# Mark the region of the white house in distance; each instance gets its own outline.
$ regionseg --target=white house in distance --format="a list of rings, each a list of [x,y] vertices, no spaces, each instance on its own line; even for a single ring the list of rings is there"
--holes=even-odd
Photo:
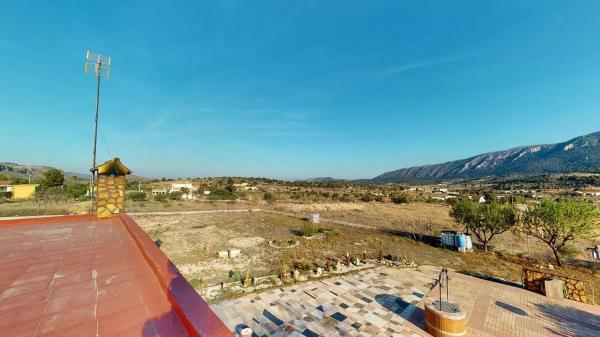
[[[182,189],[187,189],[187,193],[182,194],[182,198],[191,200],[197,198],[193,195],[198,191],[198,187],[194,186],[191,182],[182,182],[178,183],[173,183],[171,186],[170,192],[180,191],[181,193]]]
[[[255,186],[248,186],[250,185],[246,182],[241,183],[233,184],[233,185],[236,189],[237,190],[249,191],[250,190],[255,190],[259,189]]]
[[[153,188],[151,192],[153,196],[159,195],[162,194],[166,194],[167,192],[168,191],[164,188]]]

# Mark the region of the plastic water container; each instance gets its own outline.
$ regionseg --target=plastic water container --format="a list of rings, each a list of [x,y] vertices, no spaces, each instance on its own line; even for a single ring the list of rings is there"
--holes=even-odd
[[[456,246],[460,249],[466,249],[466,245],[467,237],[465,234],[460,233],[455,236],[456,240]]]
[[[473,249],[471,236],[469,235],[465,235],[466,239],[466,247],[465,245],[466,250],[471,250]]]
[[[442,246],[451,247],[455,247],[456,245],[455,240],[456,232],[448,231],[443,231],[441,234],[441,242]]]

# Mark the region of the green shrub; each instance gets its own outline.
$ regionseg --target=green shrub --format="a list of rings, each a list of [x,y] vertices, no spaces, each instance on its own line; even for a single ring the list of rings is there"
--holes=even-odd
[[[237,199],[237,195],[235,191],[230,191],[229,189],[223,188],[213,188],[215,189],[211,189],[211,194],[207,197],[211,200],[235,200]]]
[[[263,199],[269,203],[275,202],[276,200],[276,199],[275,195],[269,192],[265,192],[263,196]]]
[[[205,285],[204,281],[201,279],[194,278],[189,281],[189,282],[192,287],[196,289],[201,288]]]
[[[364,194],[361,198],[361,201],[365,202],[369,202],[373,200],[372,196],[371,195],[367,193],[368,194]]]
[[[295,269],[306,271],[308,271],[312,270],[313,266],[313,263],[307,260],[303,259],[304,260],[298,261],[294,264]]]
[[[146,199],[146,193],[144,192],[132,192],[128,193],[128,198],[134,201],[145,201]]]
[[[339,233],[338,229],[334,228],[319,228],[318,231],[318,233],[323,234],[327,237],[331,236],[335,236],[339,235]]]
[[[157,201],[162,202],[166,202],[167,200],[167,195],[165,194],[158,194],[154,196],[154,200]]]
[[[410,201],[408,196],[404,194],[394,194],[396,195],[392,195],[390,199],[395,204],[408,204]]]
[[[346,194],[344,194],[338,199],[342,202],[350,202],[354,200],[352,198],[351,195],[344,193]]]
[[[65,193],[71,197],[78,198],[83,196],[87,193],[89,186],[86,184],[74,183],[65,188]]]
[[[300,232],[303,237],[310,237],[314,235],[315,233],[315,229],[314,225],[310,222],[306,221],[300,229]]]
[[[229,278],[233,281],[239,281],[242,279],[242,275],[240,270],[238,269],[234,269],[229,272]]]
[[[168,194],[169,199],[172,200],[180,200],[183,194],[181,191],[173,191]]]

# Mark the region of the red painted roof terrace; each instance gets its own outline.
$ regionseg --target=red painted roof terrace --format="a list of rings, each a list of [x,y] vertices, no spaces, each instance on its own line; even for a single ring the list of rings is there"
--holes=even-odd
[[[169,336],[233,336],[207,304],[187,282],[165,255],[131,218],[125,215],[102,219],[85,215],[0,221],[0,336],[20,337],[65,336]]]

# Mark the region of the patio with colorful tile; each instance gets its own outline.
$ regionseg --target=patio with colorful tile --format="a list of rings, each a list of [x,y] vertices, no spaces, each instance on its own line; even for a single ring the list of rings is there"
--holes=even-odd
[[[435,284],[440,268],[423,266],[416,269],[397,269],[379,267],[354,274],[278,288],[219,303],[211,306],[213,310],[231,330],[237,333],[244,327],[252,328],[255,336],[308,336],[430,336],[425,332],[424,305],[437,299],[439,290]],[[600,307],[567,300],[552,299],[514,286],[497,283],[451,272],[450,291],[450,300],[456,302],[467,314],[467,336],[598,336],[600,332]]]
[[[409,321],[420,321],[420,310],[417,306],[433,285],[439,271],[435,268],[426,268],[404,270],[382,267],[378,267],[353,274],[295,285],[290,287],[273,289],[234,300],[223,302],[212,306],[213,311],[221,318],[230,329],[238,332],[247,325],[254,330],[256,336],[395,336],[427,335]]]

